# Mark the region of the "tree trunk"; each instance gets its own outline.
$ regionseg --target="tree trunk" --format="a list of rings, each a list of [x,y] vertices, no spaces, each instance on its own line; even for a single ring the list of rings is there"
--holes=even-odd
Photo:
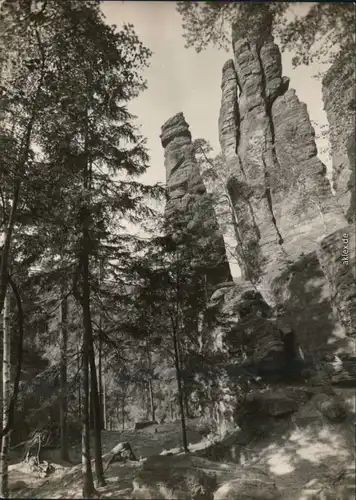
[[[106,486],[104,475],[103,465],[102,458],[102,454],[101,433],[102,427],[101,408],[97,380],[93,342],[91,342],[89,358],[90,362],[91,384],[91,389],[93,413],[94,435],[95,468],[96,472],[97,479],[99,486]]]
[[[122,421],[122,429],[124,432],[125,428],[125,394],[123,394],[122,399],[121,409]]]
[[[3,352],[2,375],[2,399],[3,421],[3,428],[6,428],[9,422],[9,409],[11,397],[10,390],[11,365],[10,354],[11,339],[10,332],[10,294],[7,292],[4,303],[3,314]],[[10,446],[10,438],[11,434],[10,432],[2,436],[1,443],[0,468],[0,498],[9,498],[8,471],[8,457]]]
[[[89,421],[90,431],[93,431],[94,429],[94,410],[92,393],[91,372],[90,363],[89,365],[89,377],[90,381],[89,392]]]
[[[118,431],[120,428],[120,398],[119,394],[116,394],[115,405],[116,410],[115,414],[116,418],[116,425],[115,427]]]
[[[60,310],[60,330],[61,336],[60,340],[61,344],[60,378],[60,459],[69,462],[67,427],[67,414],[68,410],[67,397],[68,393],[67,376],[67,360],[68,338],[67,318],[68,308],[67,298],[65,298],[61,301]]]
[[[170,389],[168,387],[168,404],[169,418],[171,423],[173,420],[173,414],[172,399],[171,399],[172,397]]]
[[[77,349],[77,361],[78,379],[79,377],[78,384],[78,411],[79,417],[81,414],[82,401],[81,394],[81,387],[82,383],[80,369],[80,347],[78,342]]]
[[[99,315],[99,332],[98,355],[98,373],[99,389],[100,405],[100,409],[101,429],[105,429],[104,406],[103,382],[102,369],[102,337],[103,319],[101,309]],[[103,281],[104,267],[103,259],[100,259],[100,285]]]
[[[2,249],[0,271],[0,314],[2,313],[6,296],[8,283],[8,266],[10,258],[11,252],[11,245],[14,227],[16,218],[17,208],[19,201],[21,183],[18,178],[15,183],[14,191],[10,215],[5,231],[5,235],[4,244]]]
[[[91,466],[90,445],[89,413],[89,349],[88,340],[84,327],[82,355],[83,358],[82,363],[82,377],[81,377],[83,386],[82,403],[82,462],[83,484],[83,498],[90,498],[95,492],[92,470]]]
[[[149,413],[151,414],[151,420],[154,421],[156,420],[155,412],[154,397],[152,378],[153,377],[151,356],[149,348],[148,341],[146,340],[145,348],[146,352],[147,364],[147,368],[149,375],[147,386],[148,390]]]
[[[103,393],[102,372],[102,341],[100,337],[100,333],[99,332],[99,336],[98,357],[98,386],[99,384],[98,390],[99,394],[100,412],[100,426],[102,430],[106,427],[104,427],[103,402]]]
[[[93,341],[90,302],[89,262],[89,255],[88,251],[89,245],[89,239],[86,227],[83,232],[82,272],[82,289],[83,291],[81,300],[82,304],[84,333],[83,334],[86,339],[86,344],[88,351],[88,375],[90,365],[90,387],[88,381],[88,424],[90,430],[90,422],[89,413],[92,408],[94,430],[94,442],[95,464],[95,468],[98,484],[103,487],[105,483],[102,459],[101,432],[100,417],[100,404],[97,381]],[[89,391],[90,389],[91,403],[89,400]]]
[[[82,251],[80,260],[82,273],[82,303],[84,331],[88,344],[88,359],[90,367],[90,384],[93,409],[95,468],[98,484],[105,487],[105,483],[102,459],[101,432],[101,415],[95,359],[92,325],[90,295],[91,295],[90,278],[90,272],[89,268],[90,260],[91,241],[90,236],[90,224],[91,216],[88,205],[85,203],[81,208],[82,232]],[[89,195],[91,190],[92,169],[92,165],[89,159],[89,120],[88,115],[89,107],[86,108],[86,121],[84,129],[84,143],[83,188]],[[91,83],[90,75],[87,75],[87,87],[89,90]]]
[[[103,385],[102,383],[103,389],[103,429],[106,429],[107,425],[107,416],[106,397],[106,388],[105,375],[103,378]]]
[[[11,431],[13,426],[14,414],[16,404],[19,390],[19,387],[22,370],[23,351],[24,331],[24,315],[22,305],[21,297],[17,287],[9,274],[8,277],[8,281],[12,289],[16,301],[18,321],[18,336],[17,357],[17,361],[14,382],[13,392],[10,400],[8,414],[8,420],[6,426],[1,429],[0,436],[1,438]]]
[[[91,356],[92,346],[91,327],[90,304],[89,279],[89,260],[86,248],[86,239],[84,239],[84,246],[82,258],[82,277],[83,281],[82,288],[82,297],[83,329],[83,373],[82,377],[83,381],[83,421],[82,440],[83,478],[84,482],[83,487],[83,494],[84,498],[92,495],[95,491],[91,466],[90,455],[90,387],[89,364]]]
[[[186,387],[184,385],[183,390],[183,396],[184,400],[185,414],[187,418],[190,418],[189,401],[188,392]]]
[[[178,393],[178,397],[180,413],[181,421],[182,434],[183,448],[185,453],[189,453],[187,438],[186,426],[184,406],[184,395],[183,391],[181,375],[179,359],[179,351],[177,333],[173,327],[173,333],[174,355],[174,360],[176,372],[176,377]]]
[[[151,420],[154,421],[156,420],[155,410],[154,401],[154,397],[152,381],[150,380],[149,379],[148,384],[149,398],[150,404]]]

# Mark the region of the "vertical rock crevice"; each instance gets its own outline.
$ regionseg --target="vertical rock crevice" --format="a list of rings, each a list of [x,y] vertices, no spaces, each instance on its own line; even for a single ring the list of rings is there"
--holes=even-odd
[[[267,93],[267,80],[264,69],[260,52],[258,52],[259,59],[261,67],[262,87],[262,93],[265,103],[265,109],[269,122],[271,137],[270,151],[271,157],[271,163],[276,171],[280,170],[279,164],[275,149],[275,134],[272,113],[272,96]],[[284,252],[283,245],[284,241],[280,230],[277,224],[276,218],[274,213],[272,192],[270,179],[271,177],[266,164],[265,158],[268,153],[267,143],[265,146],[264,156],[262,158],[263,164],[265,171],[265,179],[266,189],[265,193],[273,224],[274,224],[278,239],[278,243]],[[282,90],[279,94],[282,95]]]
[[[266,247],[278,246],[277,256],[281,260],[285,259],[286,253],[283,247],[283,231],[279,226],[278,219],[274,211],[274,198],[271,179],[271,172],[276,176],[278,172],[278,160],[274,146],[274,130],[271,110],[272,104],[276,97],[287,90],[287,84],[286,79],[281,79],[280,54],[271,36],[266,36],[263,41],[259,40],[249,40],[236,36],[234,40],[234,63],[236,87],[240,87],[237,114],[239,119],[235,134],[235,149],[234,154],[226,148],[224,141],[220,142],[226,159],[232,166],[235,162],[235,169],[228,183],[233,198],[235,197],[235,210],[240,215],[244,214],[243,204],[247,204],[250,215],[250,222],[255,230],[255,238],[251,238],[251,232],[242,239],[250,241],[251,245],[259,249],[259,276],[263,275],[263,268],[268,260],[268,253],[263,251]],[[248,195],[245,199],[236,197],[237,189],[233,189],[233,183],[238,184],[243,182],[247,185],[245,191]],[[226,75],[223,70],[223,93],[221,115],[224,114],[224,100],[228,97],[224,94]],[[220,135],[224,132],[220,126]],[[245,222],[245,234],[247,228]]]
[[[354,311],[347,305],[354,296],[349,273],[329,262],[328,249],[336,246],[337,232],[348,226],[345,216],[332,193],[326,174],[326,166],[318,159],[314,132],[306,105],[300,102],[294,90],[289,89],[289,79],[282,76],[281,54],[269,31],[258,25],[253,31],[242,28],[238,23],[239,29],[233,28],[233,42],[234,62],[230,61],[223,67],[222,84],[222,102],[219,121],[220,144],[230,172],[227,185],[239,222],[241,257],[249,271],[244,276],[252,275],[270,302],[280,302],[286,305],[301,348],[307,352],[314,349],[320,353],[328,344],[328,349],[348,349],[348,344],[339,332],[354,323]],[[341,322],[337,325],[331,318],[331,304],[333,300]],[[324,332],[323,340],[313,339],[314,331],[320,330],[321,324]],[[351,316],[347,317],[346,310],[351,311]]]
[[[238,80],[233,60],[228,60],[223,67],[222,74],[222,96],[219,120],[219,134],[220,144],[226,161],[227,169],[231,174],[227,179],[226,185],[232,204],[233,214],[236,224],[238,251],[242,275],[253,282],[258,279],[259,273],[257,268],[260,233],[250,201],[248,180],[238,151],[240,132],[240,124]],[[248,231],[249,236],[245,238]]]

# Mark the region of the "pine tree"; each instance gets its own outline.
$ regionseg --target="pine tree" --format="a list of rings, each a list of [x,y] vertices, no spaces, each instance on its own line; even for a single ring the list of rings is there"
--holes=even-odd
[[[132,259],[132,266],[126,269],[136,285],[131,293],[133,305],[128,321],[122,323],[120,328],[129,332],[139,341],[147,341],[169,358],[175,371],[178,401],[182,430],[182,440],[184,451],[189,452],[186,429],[186,419],[189,414],[189,402],[190,391],[194,385],[191,381],[195,375],[190,359],[201,350],[200,342],[199,318],[204,316],[209,295],[207,288],[206,274],[214,263],[214,256],[210,250],[209,240],[212,236],[210,226],[189,226],[188,221],[181,218],[166,223],[163,229],[168,235],[155,238],[138,246],[138,253]],[[187,214],[188,220],[193,214]]]
[[[5,90],[8,117],[21,104],[20,115],[23,125],[25,141],[21,141],[20,157],[17,152],[17,141],[14,148],[21,161],[10,165],[9,178],[6,184],[11,193],[11,176],[16,174],[15,179],[19,186],[17,192],[26,210],[18,214],[19,199],[12,202],[14,216],[8,225],[2,257],[2,277],[0,292],[4,295],[11,242],[15,224],[32,221],[26,232],[16,241],[20,252],[30,243],[40,250],[37,259],[25,251],[27,265],[42,266],[41,259],[45,255],[48,263],[54,264],[53,279],[62,280],[66,291],[74,295],[81,307],[83,320],[82,381],[84,390],[81,394],[83,413],[84,496],[90,496],[94,492],[90,463],[89,430],[89,385],[95,408],[95,455],[96,471],[99,484],[104,484],[101,454],[101,412],[96,369],[92,323],[93,314],[91,301],[94,276],[98,269],[97,262],[102,258],[108,261],[117,257],[122,246],[122,220],[134,222],[153,213],[147,206],[147,197],[160,195],[161,190],[143,186],[133,180],[132,176],[142,174],[147,167],[147,156],[143,139],[133,124],[133,118],[126,108],[126,103],[146,87],[139,72],[147,63],[150,53],[137,38],[131,25],[117,31],[104,23],[99,8],[100,2],[92,0],[82,3],[66,0],[60,3],[48,0],[39,11],[28,13],[32,37],[28,42],[28,63],[38,90],[30,99],[22,94],[29,72],[17,76],[15,90],[21,98],[7,86]],[[8,146],[16,135],[5,130],[4,135]],[[39,152],[35,154],[31,148],[34,139]],[[121,174],[129,175],[128,180],[118,180]],[[52,288],[57,289],[58,282],[52,282]],[[15,10],[15,15],[20,19],[20,11]],[[4,211],[9,205],[5,198]],[[89,363],[91,376],[89,381]]]
[[[33,155],[33,147],[42,108],[45,76],[48,66],[47,54],[41,31],[41,11],[31,11],[31,2],[23,0],[15,9],[10,2],[5,2],[1,9],[0,24],[9,28],[1,31],[0,43],[4,50],[5,57],[1,60],[0,65],[3,83],[0,89],[1,95],[0,154],[5,166],[1,173],[2,185],[6,186],[2,194],[2,222],[3,242],[0,265],[0,314],[3,307],[8,284],[8,274],[12,242],[16,228],[19,207],[21,203],[21,192]],[[21,49],[21,61],[15,69],[12,59]]]

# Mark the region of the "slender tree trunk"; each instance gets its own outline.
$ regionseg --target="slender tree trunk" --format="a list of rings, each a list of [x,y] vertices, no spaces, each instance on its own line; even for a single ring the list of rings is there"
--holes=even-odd
[[[99,395],[100,411],[100,425],[101,429],[104,429],[104,425],[103,404],[103,393],[102,372],[102,341],[100,337],[100,332],[99,335],[98,356],[98,391]]]
[[[82,407],[81,389],[82,383],[80,369],[80,346],[78,342],[77,347],[77,361],[78,379],[79,377],[78,384],[78,412],[79,416],[81,415]]]
[[[147,368],[149,373],[148,386],[149,411],[151,415],[151,420],[154,421],[156,420],[155,410],[154,399],[153,385],[152,378],[152,363],[151,356],[149,348],[148,342],[146,339],[146,344],[145,346],[146,350],[147,364]]]
[[[177,333],[173,327],[173,334],[174,354],[174,358],[176,373],[176,377],[178,393],[178,399],[180,412],[182,433],[183,448],[186,453],[190,452],[189,451],[187,439],[186,424],[184,406],[184,397],[180,367],[179,358],[179,351]]]
[[[93,401],[92,392],[91,373],[90,362],[89,365],[89,378],[90,382],[89,391],[89,421],[90,431],[93,431],[94,429],[94,412]]]
[[[67,298],[65,298],[61,301],[60,310],[61,354],[60,369],[60,456],[61,460],[69,462],[67,427],[67,415],[68,409],[67,398],[68,394],[67,373],[67,360],[68,338],[67,318],[68,312],[68,307]]]
[[[151,420],[154,421],[156,420],[155,409],[154,401],[154,397],[152,381],[150,380],[149,379],[148,384],[149,398],[150,404]]]
[[[6,425],[1,429],[0,436],[1,438],[11,431],[13,426],[14,414],[16,404],[19,390],[19,386],[22,370],[23,351],[24,331],[24,316],[21,297],[17,287],[9,274],[8,281],[12,289],[16,302],[18,317],[18,336],[17,357],[17,361],[13,391],[10,400],[8,414],[8,420]]]
[[[90,459],[90,413],[91,409],[90,398],[90,391],[93,387],[93,381],[92,364],[91,360],[93,351],[92,330],[90,304],[89,265],[89,245],[90,243],[87,226],[87,221],[88,217],[87,210],[83,210],[83,235],[81,260],[82,280],[82,295],[81,300],[83,320],[83,364],[85,367],[83,370],[83,449],[82,453],[84,462],[83,466],[84,480],[83,493],[84,497],[89,494],[84,492],[86,488],[91,493],[95,492]],[[87,166],[85,166],[84,181],[84,188],[87,188]],[[94,366],[94,374],[96,375],[95,370]]]
[[[189,400],[187,390],[185,384],[183,387],[183,396],[184,400],[185,414],[187,418],[190,418],[189,404]]]
[[[106,384],[105,375],[103,378],[103,385],[102,383],[103,389],[103,428],[106,429],[107,427],[107,415],[106,396]]]
[[[10,215],[5,231],[5,237],[4,244],[2,250],[1,256],[0,275],[0,314],[2,313],[6,296],[8,283],[8,268],[11,252],[11,246],[12,238],[15,224],[18,202],[19,204],[19,199],[21,182],[18,178],[15,183],[14,191]]]
[[[124,432],[125,428],[125,394],[123,394],[122,399],[121,406],[122,424],[122,429]]]
[[[119,404],[117,404],[116,413],[116,422],[117,420],[116,429],[119,430],[120,428],[120,409]]]
[[[86,338],[88,353],[88,360],[90,368],[90,388],[88,384],[88,395],[90,389],[91,401],[91,405],[88,398],[88,413],[92,409],[94,429],[94,442],[95,464],[95,469],[98,483],[101,487],[105,485],[102,457],[100,414],[100,403],[98,390],[94,351],[92,328],[90,305],[89,261],[89,255],[87,250],[89,241],[87,230],[85,228],[84,233],[82,264],[83,292],[82,299],[83,321],[84,330],[83,334]],[[89,374],[89,366],[88,371]]]
[[[82,353],[83,358],[82,363],[82,377],[81,377],[83,386],[82,403],[82,461],[83,483],[83,498],[90,498],[95,492],[92,470],[91,466],[90,445],[89,411],[89,344],[84,326]]]
[[[168,399],[169,413],[170,420],[172,423],[173,419],[173,410],[171,398],[171,394],[169,391]]]
[[[90,362],[91,384],[91,389],[93,412],[94,436],[95,467],[98,484],[101,486],[105,486],[106,485],[104,476],[104,472],[102,458],[102,451],[101,436],[102,424],[100,400],[99,396],[95,363],[94,348],[93,342],[91,342],[89,358]]]
[[[104,418],[104,402],[103,387],[102,364],[102,337],[103,319],[101,309],[99,315],[99,332],[98,355],[98,376],[99,386],[100,408],[100,417],[101,429],[105,429]],[[104,266],[103,259],[100,259],[100,285],[103,281],[104,270]]]
[[[105,483],[102,459],[101,432],[101,415],[96,368],[92,326],[90,296],[91,292],[90,281],[90,272],[89,267],[91,243],[89,230],[91,216],[87,204],[81,207],[82,233],[81,263],[82,277],[82,303],[84,334],[87,340],[88,354],[88,359],[90,366],[90,385],[93,408],[94,426],[94,441],[95,467],[98,484],[105,487]],[[83,176],[83,187],[87,194],[90,194],[92,174],[92,166],[89,154],[89,126],[88,113],[89,107],[86,108],[86,120],[84,130],[84,153]],[[90,75],[87,75],[87,88],[90,89],[91,81]]]
[[[7,292],[4,303],[3,316],[3,352],[2,375],[2,391],[3,429],[9,424],[9,409],[11,397],[10,390],[11,365],[10,352],[11,341],[10,330],[10,294]],[[10,432],[2,436],[1,443],[0,468],[0,498],[9,498],[8,469],[8,457],[10,446],[10,438],[11,434]]]

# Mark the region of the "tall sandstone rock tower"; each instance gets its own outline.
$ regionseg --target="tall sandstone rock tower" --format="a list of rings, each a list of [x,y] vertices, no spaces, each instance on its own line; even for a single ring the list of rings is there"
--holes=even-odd
[[[316,353],[320,358],[329,351],[348,353],[353,352],[353,341],[351,337],[356,335],[356,289],[354,273],[355,248],[354,229],[350,226],[342,208],[333,194],[326,176],[326,167],[318,158],[314,135],[306,105],[300,102],[294,90],[289,89],[289,79],[282,76],[281,54],[272,37],[270,20],[266,18],[253,31],[241,30],[241,23],[233,27],[233,40],[234,60],[230,60],[223,66],[222,83],[222,99],[219,123],[220,144],[233,175],[227,182],[238,220],[240,254],[244,279],[253,281],[269,301],[284,305],[289,320],[297,335],[299,344],[303,350]]]
[[[179,113],[167,121],[162,127],[161,140],[165,155],[166,180],[169,196],[166,206],[165,214],[168,224],[175,225],[180,224],[184,229],[200,236],[196,240],[196,251],[200,253],[199,257],[203,260],[206,256],[206,266],[205,273],[208,285],[211,290],[222,282],[232,281],[223,238],[220,232],[213,206],[207,194],[194,154],[191,136],[188,125],[185,120],[183,113]]]

